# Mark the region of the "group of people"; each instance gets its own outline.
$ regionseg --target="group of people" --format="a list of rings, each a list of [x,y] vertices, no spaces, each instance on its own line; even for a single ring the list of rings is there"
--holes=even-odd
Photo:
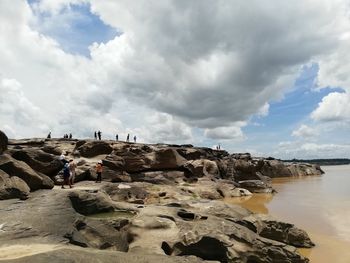
[[[126,142],[130,142],[130,134],[128,133],[127,135]],[[136,134],[133,138],[134,142],[135,144],[137,140]],[[118,141],[118,133],[116,136],[116,141]]]
[[[66,188],[63,186],[67,185],[71,188],[73,187],[75,179],[77,165],[73,159],[70,159],[68,162],[65,158],[65,155],[62,153],[61,157],[60,155],[60,160],[63,164],[63,181],[61,187],[62,189]],[[95,168],[96,168],[96,183],[100,183],[103,181],[102,180],[103,163],[102,160],[98,161]]]
[[[68,134],[64,134],[63,138],[68,139],[72,139],[72,135],[71,132],[68,136]]]
[[[95,130],[94,134],[94,138],[97,140],[97,139],[100,140],[101,140],[102,133],[100,130],[96,132]]]
[[[64,134],[63,137],[65,139],[72,139],[72,133],[68,134]],[[51,139],[51,131],[50,131],[47,136],[47,139]]]
[[[95,131],[94,133],[94,137],[97,141],[97,139],[100,140],[101,140],[102,132],[100,131]],[[130,134],[127,134],[126,141],[126,142],[130,142]],[[137,139],[136,134],[133,138],[134,143],[138,142],[137,141]],[[117,133],[115,137],[116,141],[119,141],[119,136]]]

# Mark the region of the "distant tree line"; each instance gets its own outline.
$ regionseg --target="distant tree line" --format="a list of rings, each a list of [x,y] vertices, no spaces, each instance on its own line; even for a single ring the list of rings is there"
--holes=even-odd
[[[350,164],[350,159],[344,158],[335,158],[333,159],[298,159],[286,160],[282,160],[285,162],[289,162],[304,163],[308,163],[322,165],[343,165]]]

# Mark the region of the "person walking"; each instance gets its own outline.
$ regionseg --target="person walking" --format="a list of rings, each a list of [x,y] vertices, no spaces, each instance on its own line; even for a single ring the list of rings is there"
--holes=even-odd
[[[134,138],[134,143],[136,143],[137,137],[135,135],[134,137],[133,140]]]
[[[97,132],[95,130],[94,135],[95,140],[97,140]]]
[[[100,160],[96,165],[96,172],[97,176],[96,183],[101,183],[102,179],[102,170],[103,172],[102,160]]]
[[[75,178],[77,165],[72,158],[71,160],[70,158],[69,162],[70,178],[69,176],[70,184],[73,185],[74,185]]]
[[[116,141],[118,141],[118,134],[116,134]]]
[[[51,139],[51,130],[47,136],[48,139]]]
[[[63,171],[63,180],[61,188],[64,189],[64,185],[68,184],[71,189],[72,187],[69,179],[70,177],[69,162],[68,164],[67,162],[64,166]]]
[[[131,135],[127,134],[127,138],[126,141],[129,142],[130,136]]]
[[[97,134],[99,140],[101,140],[101,136],[102,132],[100,131],[98,131]]]

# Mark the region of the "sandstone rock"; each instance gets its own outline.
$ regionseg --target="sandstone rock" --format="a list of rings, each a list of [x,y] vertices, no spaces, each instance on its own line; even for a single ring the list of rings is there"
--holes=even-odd
[[[21,161],[19,161],[13,158],[8,155],[3,155],[1,156],[0,157],[0,169],[7,173],[10,177],[15,176],[19,177],[20,178],[25,181],[32,191],[45,188],[53,188],[48,183],[49,178],[44,178],[37,173],[29,166],[25,163]]]
[[[105,250],[105,249],[119,251],[128,252],[128,232],[124,230],[118,231],[113,226],[99,220],[84,220],[78,219],[74,224],[76,229],[71,233],[67,234],[66,236],[72,244],[84,247],[87,247]]]
[[[34,254],[30,254],[27,256],[15,259],[7,260],[7,262],[12,263],[48,263],[46,262],[55,263],[69,262],[76,263],[80,262],[89,263],[101,262],[106,263],[113,263],[117,262],[124,263],[153,263],[157,262],[168,263],[195,263],[208,262],[192,256],[188,257],[172,257],[161,255],[149,255],[141,253],[126,253],[115,251],[103,251],[92,249],[87,250],[82,248],[74,247],[68,247],[62,248],[54,249],[44,252]],[[220,263],[217,261],[212,261],[209,263]]]
[[[113,202],[107,194],[98,191],[94,192],[82,191],[74,191],[69,193],[69,197],[71,201],[73,208],[79,213],[84,215],[88,215],[106,212],[110,212],[115,211],[116,207]]]
[[[189,161],[184,164],[184,168],[191,173],[192,176],[197,177],[209,176],[210,177],[218,177],[219,175],[219,170],[217,165],[216,162],[204,159],[199,159],[201,160],[197,160]]]
[[[178,154],[174,149],[170,148],[165,149],[160,149],[150,153],[141,153],[129,152],[125,153],[122,157],[124,158],[125,162],[125,169],[128,173],[132,173],[148,171],[173,170],[181,169],[186,161],[183,157]]]
[[[266,182],[259,180],[247,180],[243,181],[239,181],[240,187],[244,188],[254,193],[272,193],[273,191],[272,187]]]
[[[131,181],[136,182],[146,182],[156,184],[169,184],[169,185],[177,183],[181,181],[185,178],[184,172],[182,171],[153,171],[155,172],[151,172],[135,173],[130,175]]]
[[[26,183],[23,180],[16,176],[11,177],[4,172],[0,170],[0,200],[15,198],[23,199],[27,199],[30,191],[30,189]]]
[[[111,153],[113,149],[110,144],[104,141],[89,141],[78,147],[77,149],[83,157],[92,157],[104,154],[109,154]]]
[[[250,224],[250,229],[257,233],[261,236],[270,239],[285,243],[292,246],[306,248],[310,248],[314,246],[314,244],[309,237],[305,231],[298,228],[291,224],[279,221],[278,221],[267,215],[258,214],[260,215],[253,215],[243,218],[242,222]]]
[[[63,163],[55,156],[38,149],[21,149],[23,150],[14,151],[11,156],[18,160],[22,161],[26,163],[34,170],[49,176],[53,176],[57,174],[63,167]]]
[[[59,147],[55,146],[57,147],[54,146],[46,145],[42,147],[41,150],[47,153],[55,155],[61,155],[62,151]]]
[[[137,200],[144,200],[150,195],[147,191],[140,187],[134,186],[132,186],[128,188],[124,187],[120,188],[119,185],[113,184],[114,185],[110,184],[104,187],[103,186],[103,190],[110,196],[113,201],[127,201],[132,203],[133,202]]]
[[[4,132],[3,133],[0,129],[0,154],[1,154],[7,149],[8,139]]]

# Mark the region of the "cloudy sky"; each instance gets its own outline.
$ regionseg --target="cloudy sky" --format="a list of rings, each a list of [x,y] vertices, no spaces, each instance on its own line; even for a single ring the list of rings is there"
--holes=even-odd
[[[350,157],[350,0],[297,0],[291,1],[269,0],[213,0],[104,0],[0,0],[0,128],[12,138],[43,137],[51,130],[53,137],[61,137],[65,132],[81,138],[92,137],[94,130],[101,129],[104,138],[113,138],[117,132],[122,140],[129,132],[143,142],[191,143],[195,145],[212,147],[219,143],[230,152],[250,152],[255,155],[272,156],[284,158]]]

